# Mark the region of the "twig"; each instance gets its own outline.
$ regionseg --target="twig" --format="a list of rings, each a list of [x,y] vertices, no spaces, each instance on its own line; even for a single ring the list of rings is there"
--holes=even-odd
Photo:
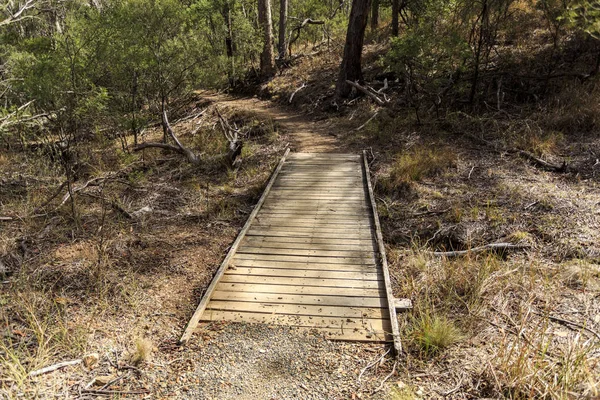
[[[551,320],[557,322],[558,322],[564,325],[570,325],[579,328],[579,329],[587,331],[592,334],[598,339],[600,339],[600,334],[590,328],[576,322],[569,320],[550,315],[545,315],[536,311],[532,310],[532,314],[533,313],[541,317],[546,317]]]
[[[464,379],[464,375],[461,375],[461,377],[457,385],[452,389],[446,392],[440,392],[441,395],[445,397],[449,396],[450,395],[459,390],[462,385],[462,383]]]
[[[524,210],[527,210],[532,207],[539,203],[539,201],[535,201],[529,204],[524,207]]]
[[[393,365],[393,367],[391,373],[384,378],[377,389],[375,389],[373,393],[376,393],[383,389],[384,383],[395,373],[397,364],[397,361],[395,361]]]
[[[11,217],[5,216],[0,216],[0,221],[11,221],[15,218]]]
[[[105,390],[109,388],[111,386],[123,379],[130,376],[131,374],[131,372],[127,372],[127,373],[117,377],[114,379],[110,381],[100,388],[99,390]],[[88,386],[85,388],[87,389],[90,387]]]
[[[362,129],[377,116],[379,111],[376,111],[366,122],[354,130],[355,131],[360,131]]]
[[[81,391],[84,393],[104,396],[125,395],[134,395],[147,394],[151,392],[147,389],[139,390],[127,391],[111,390],[86,389]]]
[[[448,209],[440,210],[430,210],[413,214],[412,215],[411,217],[415,217],[427,215],[434,215],[443,214],[451,210],[451,208],[446,208]]]
[[[475,168],[475,166],[472,166],[472,167],[468,175],[468,178],[466,179],[470,180],[472,174]]]
[[[363,374],[369,369],[381,361],[391,350],[391,348],[390,348],[382,355],[376,360],[369,364],[364,368],[361,371],[359,375],[357,383],[360,384],[360,381]]]
[[[435,256],[446,257],[455,257],[475,253],[480,253],[489,250],[513,250],[529,248],[529,246],[525,245],[517,245],[510,243],[493,243],[465,250],[458,251],[438,252],[431,252],[429,253]]]
[[[75,359],[77,360],[68,361],[55,364],[38,370],[32,371],[28,374],[28,376],[33,377],[37,376],[58,370],[59,369],[69,366],[77,365],[81,363],[83,361],[80,359]]]

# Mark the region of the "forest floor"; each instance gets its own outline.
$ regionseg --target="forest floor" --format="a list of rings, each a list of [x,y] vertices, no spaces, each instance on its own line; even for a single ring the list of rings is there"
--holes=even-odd
[[[129,183],[109,190],[132,211],[149,206],[155,211],[130,221],[83,196],[78,199],[82,227],[74,230],[66,206],[41,218],[17,218],[33,210],[61,183],[48,172],[45,178],[19,154],[0,155],[1,215],[17,216],[11,221],[0,221],[0,260],[12,270],[1,284],[2,330],[0,397],[29,398],[114,396],[135,390],[147,391],[138,398],[280,399],[435,398],[592,398],[600,389],[600,162],[600,134],[576,132],[571,110],[554,110],[553,123],[574,131],[544,134],[546,115],[504,119],[503,114],[473,118],[459,113],[440,123],[416,123],[412,117],[382,110],[367,124],[376,111],[367,98],[356,101],[345,112],[328,114],[317,110],[333,83],[336,58],[326,55],[320,60],[307,60],[268,83],[273,101],[200,92],[198,102],[228,110],[226,116],[251,129],[239,171],[226,171],[220,166],[192,167],[178,156],[149,151],[120,161]],[[255,203],[286,145],[299,152],[356,152],[369,149],[395,295],[412,299],[416,309],[400,316],[406,353],[399,364],[384,355],[384,345],[336,342],[281,326],[206,323],[185,348],[175,344],[215,271]],[[430,251],[467,249],[498,241],[524,246],[515,252],[470,254],[461,258],[435,257]],[[213,142],[216,123],[200,119],[207,127],[205,134],[194,134],[197,119],[172,124],[182,140],[201,147]],[[29,379],[27,371],[98,352],[99,362],[89,368],[80,365]],[[569,161],[568,173],[547,172],[508,149],[516,147],[533,152],[554,163]],[[572,92],[563,94],[581,110],[593,103]],[[304,80],[310,86],[288,105],[290,96]],[[145,140],[161,135],[157,129],[147,131]],[[103,390],[102,384],[119,379]],[[103,226],[107,214],[112,224]]]

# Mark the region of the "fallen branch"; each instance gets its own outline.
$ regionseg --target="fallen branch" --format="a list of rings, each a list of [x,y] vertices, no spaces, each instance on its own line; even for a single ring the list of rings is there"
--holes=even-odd
[[[502,251],[507,250],[511,250],[524,249],[530,247],[525,245],[517,245],[510,243],[493,243],[473,248],[466,250],[455,251],[439,252],[430,252],[431,255],[442,257],[455,257],[464,255],[484,252],[489,250]]]
[[[163,143],[153,143],[155,142],[144,143],[134,147],[133,151],[136,152],[142,150],[146,148],[160,148],[176,152],[185,156],[189,162],[195,165],[200,164],[200,158],[193,152],[189,149],[182,145],[182,144],[179,140],[170,126],[166,112],[167,111],[163,109],[162,122],[163,127],[176,144],[177,146]]]
[[[118,201],[115,200],[111,200],[104,197],[88,193],[81,193],[84,195],[106,202],[110,204],[112,208],[121,214],[125,217],[129,219],[134,219],[133,215],[121,206]]]
[[[240,132],[237,127],[233,128],[228,122],[221,114],[219,110],[215,107],[216,112],[219,118],[220,123],[224,134],[228,142],[228,151],[226,155],[226,158],[230,167],[233,167],[237,158],[241,153],[243,145],[243,142],[239,140],[239,136]]]
[[[532,314],[533,313],[541,317],[546,317],[551,320],[560,323],[564,325],[575,327],[588,332],[595,336],[596,338],[600,340],[600,334],[590,328],[576,322],[564,319],[554,316],[550,315],[546,315],[532,310]]]
[[[523,150],[519,150],[518,152],[520,156],[521,156],[532,162],[536,165],[542,168],[555,172],[562,173],[567,172],[567,165],[565,161],[563,161],[562,165],[558,166],[547,162],[539,158],[528,152]]]
[[[295,95],[301,90],[304,88],[308,87],[307,86],[304,82],[301,86],[294,91],[291,95],[289,99],[288,103],[291,104]]]
[[[36,208],[35,213],[39,212],[40,210],[44,208],[62,192],[63,188],[67,185],[68,181],[64,181],[52,195],[40,206]]]
[[[77,360],[68,361],[55,364],[38,370],[32,371],[28,374],[28,376],[33,377],[52,372],[65,367],[70,366],[77,365],[81,363],[82,363],[82,359],[75,359]]]
[[[385,106],[388,104],[383,100],[378,97],[378,96],[371,92],[366,88],[362,86],[355,82],[349,81],[351,80],[346,80],[346,83],[350,85],[363,93],[371,98],[380,106]]]

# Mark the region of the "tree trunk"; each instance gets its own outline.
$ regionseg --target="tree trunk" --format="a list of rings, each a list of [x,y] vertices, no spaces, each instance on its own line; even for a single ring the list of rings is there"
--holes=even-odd
[[[393,36],[397,37],[399,33],[399,0],[392,0],[392,21],[391,25],[392,35]]]
[[[345,80],[355,81],[362,81],[361,59],[364,37],[371,1],[369,0],[353,0],[347,32],[343,58],[340,68],[340,71],[336,87],[336,95],[340,97],[347,97],[350,93],[352,88]]]
[[[227,26],[227,30],[225,39],[226,49],[226,53],[229,58],[233,57],[233,46],[232,29],[231,12],[229,3],[225,1],[222,11],[222,15],[226,22]]]
[[[270,78],[276,73],[273,46],[272,21],[270,0],[258,0],[258,13],[259,23],[263,32],[263,50],[260,59],[260,64],[261,78],[266,79]]]
[[[380,0],[372,0],[371,19],[371,29],[373,30],[377,29],[379,20],[379,6]]]
[[[279,31],[279,38],[278,45],[279,59],[282,60],[285,58],[286,52],[286,33],[288,10],[288,0],[280,0],[280,8]]]

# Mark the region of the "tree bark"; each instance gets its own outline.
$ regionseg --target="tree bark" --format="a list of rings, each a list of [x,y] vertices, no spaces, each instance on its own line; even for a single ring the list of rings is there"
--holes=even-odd
[[[372,0],[371,19],[371,29],[373,30],[377,29],[379,21],[379,10],[380,0]]]
[[[261,78],[268,79],[272,77],[276,72],[273,48],[272,19],[271,13],[270,0],[258,0],[258,13],[259,23],[263,32],[263,41],[264,39],[263,50],[260,59],[260,64]]]
[[[278,45],[279,59],[282,60],[285,58],[286,52],[286,32],[288,12],[288,0],[280,0],[280,8],[279,31],[279,38]]]
[[[399,0],[392,0],[392,22],[391,24],[392,36],[397,37],[399,33],[399,11],[400,13],[399,4]]]
[[[371,0],[353,0],[347,32],[343,58],[342,62],[340,66],[340,71],[336,87],[336,95],[339,97],[347,97],[350,93],[352,88],[346,81],[348,80],[353,82],[362,80],[361,59],[364,40],[364,35],[371,3]]]

